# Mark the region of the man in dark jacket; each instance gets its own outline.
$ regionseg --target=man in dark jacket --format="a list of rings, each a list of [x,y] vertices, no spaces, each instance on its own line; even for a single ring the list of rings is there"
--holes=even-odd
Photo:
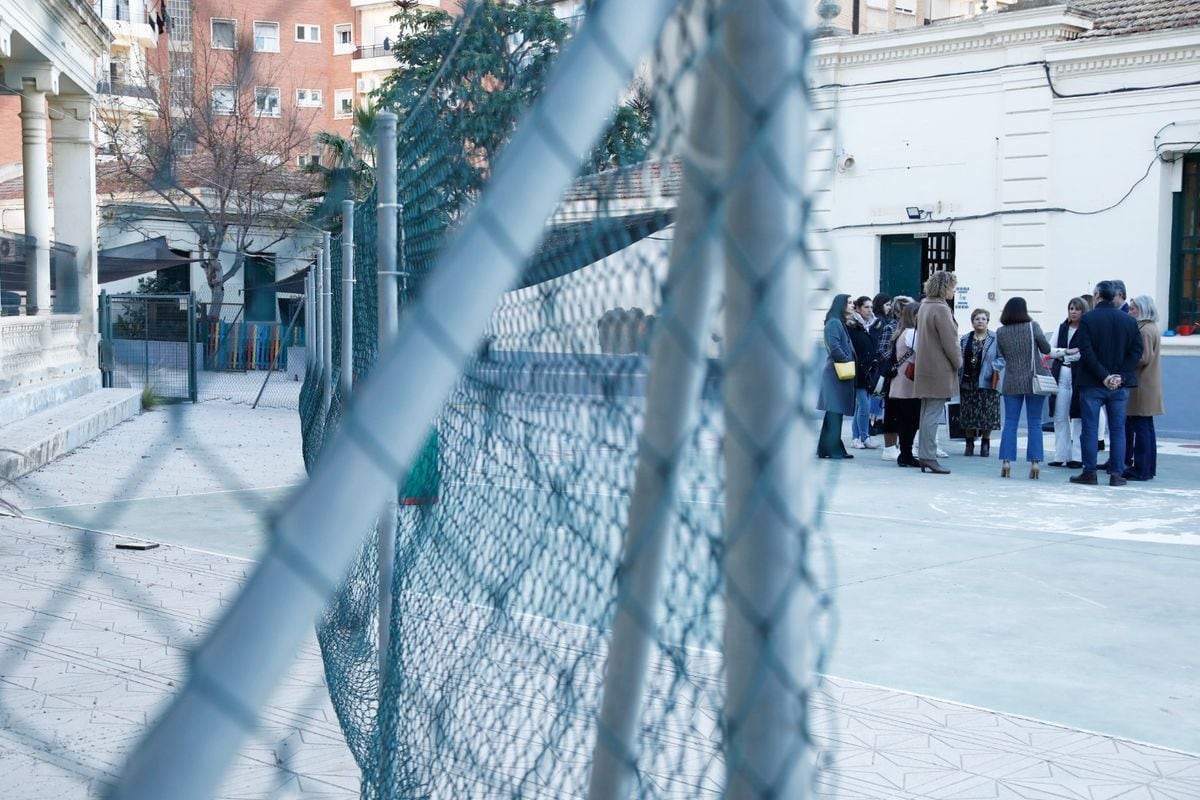
[[[1129,388],[1137,386],[1136,366],[1142,352],[1142,344],[1136,321],[1130,316],[1121,312],[1114,302],[1116,291],[1112,281],[1101,281],[1095,288],[1095,308],[1082,316],[1074,341],[1079,350],[1080,360],[1072,376],[1079,391],[1082,422],[1081,445],[1083,472],[1070,478],[1071,483],[1097,485],[1097,433],[1100,407],[1106,408],[1110,434],[1109,486],[1121,486],[1127,482],[1122,475],[1125,457],[1125,422]]]

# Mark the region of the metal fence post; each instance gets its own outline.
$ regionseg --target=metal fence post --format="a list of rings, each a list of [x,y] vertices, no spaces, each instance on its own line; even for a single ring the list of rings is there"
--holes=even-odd
[[[393,342],[398,330],[397,231],[398,225],[397,116],[390,112],[380,112],[376,119],[377,145],[377,281],[378,345],[381,353]],[[382,705],[390,642],[391,594],[398,515],[397,490],[393,488],[380,515],[377,534],[378,568],[378,599],[379,609],[378,630],[379,692]]]
[[[807,131],[804,100],[804,34],[800,4],[783,4],[768,0],[744,0],[724,19],[723,48],[728,65],[725,93],[727,212],[725,255],[725,308],[728,343],[725,353],[725,609],[726,696],[725,703],[726,799],[806,798],[812,776],[806,739],[807,627],[813,600],[804,583],[806,526],[799,523],[819,488],[815,480],[797,481],[797,461],[811,454],[800,402],[800,372],[805,354],[808,299],[802,252],[804,219],[803,194]]]
[[[428,427],[481,339],[498,299],[514,284],[545,233],[545,223],[579,170],[579,161],[601,134],[611,113],[611,102],[632,80],[637,63],[658,36],[678,0],[609,0],[600,4],[552,68],[545,89],[497,161],[491,181],[441,255],[404,326],[383,351],[368,380],[356,390],[352,411],[327,441],[306,485],[287,502],[273,521],[270,544],[227,612],[192,653],[189,678],[129,757],[118,784],[107,792],[109,800],[156,798],[197,800],[216,794],[226,769],[254,725],[259,707],[275,689],[316,617],[341,582],[362,541],[352,534],[369,528],[383,500],[392,501],[428,435]],[[436,332],[426,327],[430,318],[439,321]]]
[[[196,358],[196,335],[197,311],[195,293],[189,292],[187,300],[187,313],[188,335],[187,339],[188,353],[188,387],[190,400],[195,404],[198,400],[198,378]]]
[[[355,278],[354,255],[355,250],[354,237],[354,201],[345,199],[342,204],[342,284],[341,327],[341,363],[340,390],[344,399],[349,398],[353,385],[353,307]]]
[[[324,370],[322,378],[322,396],[323,410],[327,416],[332,400],[332,382],[333,364],[332,341],[332,294],[331,233],[324,231],[322,243],[322,270],[323,290],[321,298],[322,323],[322,360],[324,364]]]
[[[316,366],[318,383],[321,379],[321,372],[325,367],[323,360],[323,351],[322,338],[323,326],[322,322],[323,312],[321,299],[324,285],[323,276],[322,253],[318,251],[313,270],[313,339],[314,361]]]
[[[304,297],[305,311],[305,334],[306,368],[311,371],[316,363],[316,355],[314,345],[314,327],[315,313],[313,300],[314,288],[314,277],[312,269],[305,278],[305,293]]]
[[[684,160],[684,171],[664,297],[666,301],[652,339],[645,416],[639,447],[636,477],[622,549],[615,620],[605,671],[604,690],[589,782],[589,800],[627,800],[637,760],[637,733],[651,648],[655,640],[663,574],[678,488],[679,466],[696,420],[706,367],[703,343],[711,327],[720,225],[713,219],[712,188],[717,183],[711,165],[719,162],[720,128],[716,99],[718,86],[706,60],[697,89],[689,127],[689,154]]]

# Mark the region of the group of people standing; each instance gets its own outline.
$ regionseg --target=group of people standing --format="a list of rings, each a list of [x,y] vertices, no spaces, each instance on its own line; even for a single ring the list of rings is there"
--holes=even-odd
[[[1006,303],[994,332],[988,310],[976,309],[971,313],[971,330],[960,336],[952,309],[957,280],[952,272],[936,271],[925,281],[922,298],[836,295],[825,318],[824,339],[828,357],[822,376],[819,408],[825,412],[817,453],[819,458],[852,458],[841,438],[843,416],[853,416],[851,449],[874,449],[871,423],[883,419],[883,458],[933,474],[950,474],[938,459],[947,455],[938,447],[937,432],[947,401],[959,397],[959,422],[965,437],[964,456],[990,457],[992,431],[1000,430],[1001,477],[1010,478],[1017,453],[1019,424],[1023,410],[1027,427],[1026,455],[1031,480],[1039,478],[1044,457],[1042,426],[1047,398],[1052,398],[1056,450],[1048,466],[1081,469],[1071,483],[1096,484],[1098,468],[1108,471],[1110,485],[1124,485],[1127,480],[1151,480],[1156,474],[1156,441],[1153,418],[1163,413],[1157,307],[1148,295],[1127,301],[1122,281],[1101,281],[1091,297],[1072,298],[1053,345],[1029,312],[1024,297],[1013,297]],[[1103,418],[1107,417],[1109,463],[1097,465]]]

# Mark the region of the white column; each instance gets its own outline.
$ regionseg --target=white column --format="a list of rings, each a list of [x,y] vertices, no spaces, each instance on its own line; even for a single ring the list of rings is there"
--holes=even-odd
[[[76,247],[75,269],[59,271],[57,293],[63,310],[79,313],[83,319],[80,336],[93,338],[96,332],[95,308],[98,283],[97,256],[97,205],[91,98],[85,96],[60,95],[51,106],[54,198],[54,225],[55,241]],[[74,290],[76,304],[71,308],[62,302]]]
[[[48,313],[50,309],[50,275],[49,252],[50,230],[46,113],[46,95],[57,93],[59,70],[48,63],[5,63],[5,80],[7,87],[20,93],[21,99],[20,119],[22,124],[25,234],[35,239],[27,260],[27,314]]]

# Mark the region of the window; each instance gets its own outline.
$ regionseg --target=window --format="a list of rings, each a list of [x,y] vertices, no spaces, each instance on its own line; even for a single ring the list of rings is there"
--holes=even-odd
[[[259,52],[280,52],[280,35],[279,22],[254,22],[254,51]]]
[[[316,166],[320,164],[320,155],[316,152],[311,154],[302,154],[297,157],[297,167],[304,168],[310,165]]]
[[[353,25],[348,23],[346,24],[339,24],[334,26],[334,54],[340,54],[350,53],[354,51],[353,33]]]
[[[236,40],[236,20],[230,19],[211,18],[211,46],[215,49],[234,49]]]
[[[191,0],[166,0],[166,4],[164,17],[164,24],[169,35],[169,42],[191,42],[193,38],[192,23],[193,8]],[[169,25],[165,22],[169,18]]]
[[[296,89],[296,105],[299,107],[322,108],[323,104],[323,98],[322,91],[317,89]]]
[[[906,14],[915,14],[915,0],[895,0],[895,9],[897,13]]]
[[[236,108],[236,95],[233,86],[215,85],[212,90],[212,109],[214,114],[223,115],[230,115],[234,113]]]
[[[297,24],[295,28],[295,39],[297,42],[318,43],[321,41],[321,30],[319,25]]]
[[[281,112],[280,107],[280,89],[276,87],[255,87],[255,101],[256,111],[259,116],[279,117]]]
[[[1174,194],[1174,211],[1169,308],[1167,326],[1172,328],[1182,325],[1200,325],[1200,155],[1184,155],[1182,184],[1181,191]]]
[[[335,91],[335,100],[334,115],[335,119],[339,119],[352,117],[354,109],[353,96],[353,91],[350,89],[340,89]]]

